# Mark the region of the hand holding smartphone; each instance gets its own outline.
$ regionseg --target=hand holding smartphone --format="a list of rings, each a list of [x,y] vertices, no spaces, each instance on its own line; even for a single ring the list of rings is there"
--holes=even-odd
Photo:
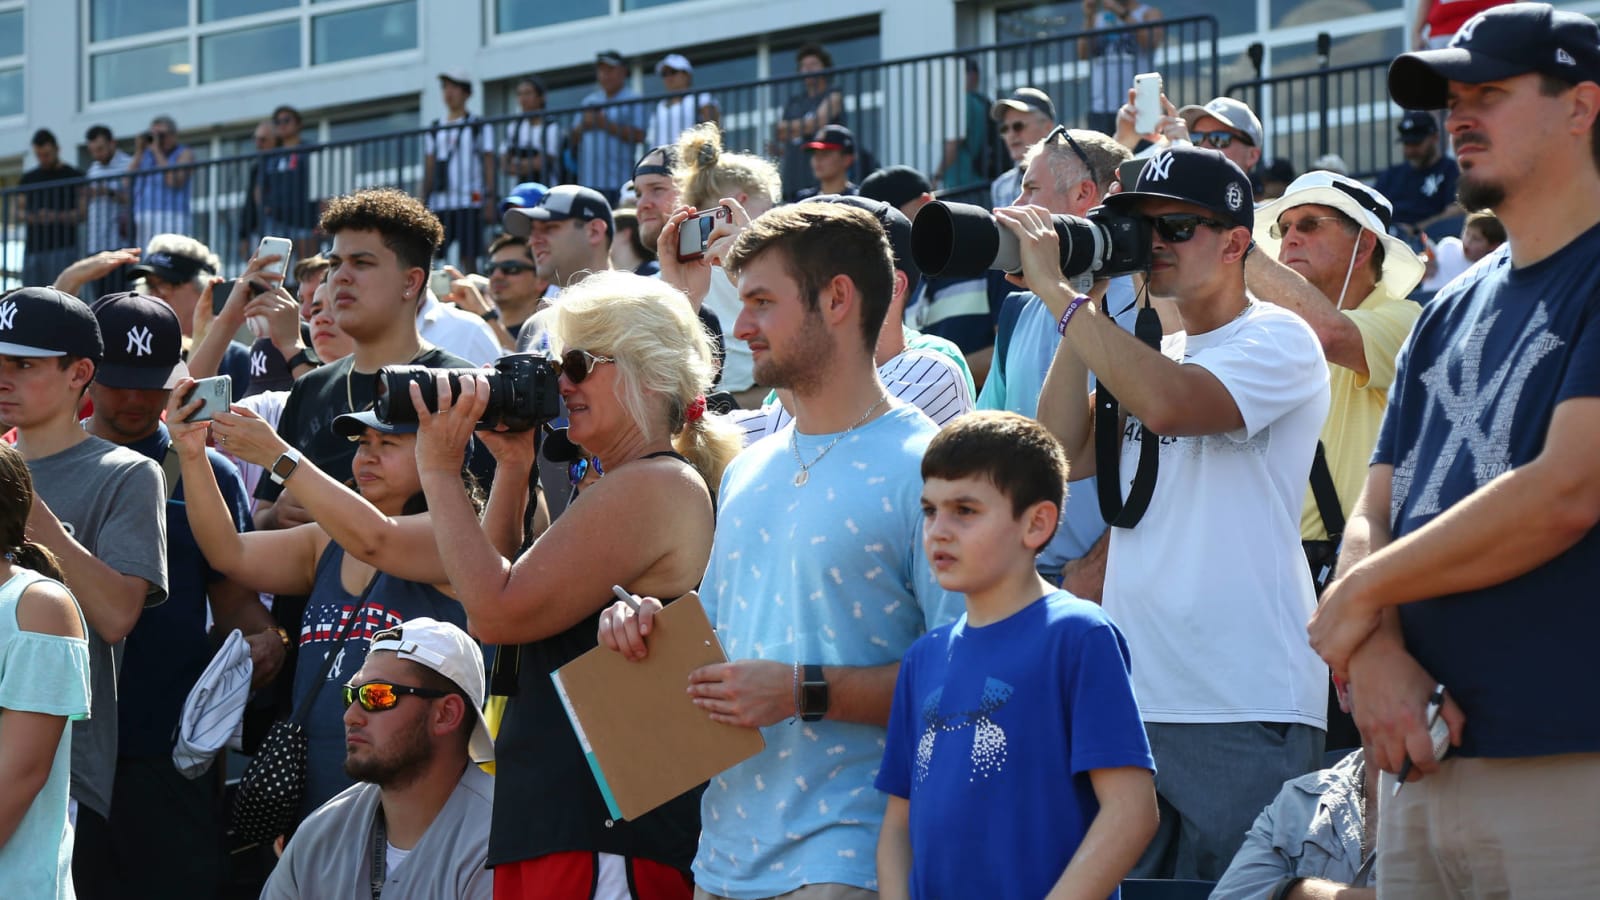
[[[679,227],[678,262],[688,262],[703,258],[711,242],[710,236],[720,222],[732,222],[732,211],[720,204],[713,208],[699,213],[683,222]]]
[[[276,283],[269,287],[280,286],[285,283],[292,256],[293,244],[288,238],[265,236],[258,247],[256,257],[259,259],[269,255],[276,255],[280,259],[264,267],[259,271],[276,273],[279,277]],[[251,316],[247,323],[254,337],[258,339],[267,335],[270,329],[267,320],[262,316]]]
[[[212,421],[216,412],[225,411],[230,407],[232,382],[229,376],[224,375],[197,380],[192,391],[184,399],[183,406],[197,399],[203,400],[202,406],[184,421],[190,422]]]
[[[1135,120],[1135,129],[1139,135],[1147,135],[1154,132],[1163,113],[1161,102],[1162,80],[1160,73],[1143,73],[1135,76],[1134,81],[1135,98],[1134,103],[1136,115]]]

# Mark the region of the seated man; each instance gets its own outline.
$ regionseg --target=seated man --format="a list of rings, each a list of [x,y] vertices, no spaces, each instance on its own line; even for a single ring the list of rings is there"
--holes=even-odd
[[[366,661],[346,688],[347,773],[360,781],[313,812],[288,844],[261,896],[267,900],[306,897],[354,897],[381,892],[393,897],[490,899],[493,877],[486,867],[493,779],[472,762],[493,760],[493,744],[481,712],[486,690],[482,649],[457,626],[422,617],[374,634]],[[384,850],[380,869],[376,850]]]

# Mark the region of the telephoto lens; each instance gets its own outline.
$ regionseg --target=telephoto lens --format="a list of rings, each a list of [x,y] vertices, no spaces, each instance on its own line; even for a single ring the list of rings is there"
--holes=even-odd
[[[937,277],[964,279],[981,277],[991,268],[1018,275],[1021,271],[1020,250],[1016,236],[986,209],[975,205],[933,200],[919,211],[912,230],[913,257],[922,274]],[[1070,278],[1089,273],[1100,279],[1148,268],[1150,248],[1150,225],[1141,218],[1098,207],[1087,218],[1065,215],[1050,216],[1060,242],[1062,274]]]
[[[408,386],[414,382],[419,385],[424,406],[431,411],[438,411],[438,375],[446,376],[453,403],[460,397],[460,378],[483,374],[489,386],[489,400],[483,415],[475,426],[476,430],[491,430],[503,425],[509,431],[525,431],[560,415],[560,401],[555,368],[548,359],[532,354],[513,354],[500,358],[490,371],[479,369],[445,369],[411,365],[382,367],[379,371],[374,410],[378,419],[388,424],[413,423],[418,421]]]

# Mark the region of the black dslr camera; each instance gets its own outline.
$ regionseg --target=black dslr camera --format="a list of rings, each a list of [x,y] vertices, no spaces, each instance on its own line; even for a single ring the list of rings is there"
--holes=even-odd
[[[431,411],[438,410],[437,375],[447,375],[453,401],[460,396],[460,377],[484,374],[489,384],[489,403],[475,430],[491,430],[503,424],[509,431],[526,431],[561,414],[557,372],[549,359],[534,354],[512,354],[498,359],[488,374],[479,369],[439,369],[416,365],[386,366],[379,370],[374,410],[378,419],[387,424],[418,422],[409,391],[409,384],[419,384],[425,406]]]
[[[979,277],[992,268],[1015,274],[1021,271],[1020,250],[1017,237],[982,206],[933,200],[920,210],[912,226],[913,257],[923,275],[962,279]],[[1053,214],[1051,218],[1060,241],[1062,273],[1068,278],[1087,275],[1100,279],[1146,270],[1150,265],[1152,236],[1148,220],[1097,206],[1086,217]]]

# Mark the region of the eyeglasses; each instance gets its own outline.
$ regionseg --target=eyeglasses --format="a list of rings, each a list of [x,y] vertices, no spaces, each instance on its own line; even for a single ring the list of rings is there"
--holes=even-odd
[[[572,486],[576,487],[584,480],[591,468],[597,477],[604,476],[603,468],[598,457],[579,458],[569,464],[569,479]]]
[[[1182,243],[1191,240],[1200,226],[1224,229],[1228,227],[1226,223],[1191,213],[1169,213],[1161,215],[1145,217],[1159,236],[1168,243]]]
[[[1087,156],[1065,126],[1057,125],[1044,139],[1046,143],[1053,141],[1058,137],[1062,138],[1082,163],[1089,178],[1093,180],[1098,180],[1094,169]]]
[[[1272,238],[1280,240],[1287,236],[1291,231],[1297,231],[1304,235],[1308,235],[1316,232],[1324,221],[1342,223],[1347,222],[1342,216],[1309,216],[1292,222],[1274,222],[1267,231]]]
[[[535,266],[527,263],[512,261],[490,263],[486,268],[486,272],[490,277],[500,272],[510,277],[535,270]]]
[[[1018,120],[1008,123],[1002,123],[999,129],[1002,134],[1008,133],[1019,134],[1023,131],[1028,128],[1031,123],[1026,120]]]
[[[396,706],[402,696],[411,695],[432,699],[449,696],[450,692],[376,681],[355,685],[344,685],[343,690],[344,705],[346,709],[358,701],[365,712],[378,712],[390,710]]]
[[[1219,150],[1227,149],[1236,139],[1247,145],[1254,146],[1248,138],[1230,131],[1222,130],[1190,132],[1191,140],[1197,145],[1203,145]]]
[[[596,365],[616,362],[615,358],[596,355],[584,350],[573,349],[568,351],[559,358],[550,361],[558,377],[564,374],[573,385],[581,384],[592,372]]]

